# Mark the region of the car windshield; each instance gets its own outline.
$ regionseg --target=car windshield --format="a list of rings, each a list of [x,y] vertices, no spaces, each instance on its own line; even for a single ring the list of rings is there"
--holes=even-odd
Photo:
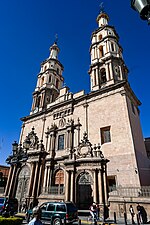
[[[0,204],[3,204],[5,199],[4,198],[0,198]]]

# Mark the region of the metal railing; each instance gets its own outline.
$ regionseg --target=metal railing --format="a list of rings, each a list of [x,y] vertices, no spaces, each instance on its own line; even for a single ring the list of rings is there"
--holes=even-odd
[[[113,189],[110,190],[109,194],[110,198],[111,196],[114,197],[112,196],[125,197],[150,197],[150,186],[145,186],[141,187],[117,187]]]
[[[64,195],[64,190],[65,192],[64,186],[58,186],[60,187],[55,186],[51,186],[49,187],[44,187],[43,190],[43,194],[47,194],[58,195]]]

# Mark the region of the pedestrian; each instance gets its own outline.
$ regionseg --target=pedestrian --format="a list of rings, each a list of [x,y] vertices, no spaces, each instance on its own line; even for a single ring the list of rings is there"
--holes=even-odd
[[[143,224],[146,224],[147,222],[147,213],[144,207],[142,205],[141,207],[141,215]]]
[[[43,225],[40,219],[41,213],[40,209],[37,205],[35,208],[34,206],[32,213],[34,218],[30,221],[28,225]]]
[[[142,214],[141,209],[142,209],[139,203],[138,202],[137,208],[137,212],[138,212],[137,216],[139,223],[142,223]]]
[[[94,201],[93,203],[90,207],[90,214],[92,219],[97,219],[97,210],[96,203]]]
[[[134,210],[132,206],[133,205],[130,205],[129,210],[129,211],[131,215],[132,224],[135,224],[134,219],[134,214],[135,216]]]

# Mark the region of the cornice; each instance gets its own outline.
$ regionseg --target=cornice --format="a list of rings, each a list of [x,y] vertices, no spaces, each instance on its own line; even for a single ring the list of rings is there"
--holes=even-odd
[[[51,58],[47,58],[49,59],[44,60],[41,64],[42,67],[46,62],[50,61],[54,61],[58,63],[62,68],[63,70],[64,68],[62,64],[61,64],[59,60]]]
[[[51,106],[47,109],[43,109],[43,110],[34,114],[24,117],[21,118],[21,121],[25,122],[31,119],[35,119],[54,111],[59,108],[67,106],[69,104],[71,104],[73,108],[76,104],[84,101],[89,102],[89,100],[98,96],[102,96],[104,94],[118,89],[122,87],[126,88],[125,89],[124,91],[119,90],[119,91],[122,95],[126,95],[130,96],[131,95],[134,100],[136,101],[137,105],[141,105],[141,102],[140,102],[131,88],[127,80],[124,80],[110,86],[107,86],[99,90],[93,91],[87,94],[85,94],[74,99],[73,98],[69,100],[64,101],[59,103],[57,103]],[[127,94],[128,92],[129,94]]]
[[[106,28],[111,28],[114,32],[118,40],[119,40],[119,36],[116,31],[114,26],[109,25],[105,25],[105,26],[97,28],[93,33],[92,31],[91,40],[93,36],[94,35],[98,33],[98,32],[104,30]]]

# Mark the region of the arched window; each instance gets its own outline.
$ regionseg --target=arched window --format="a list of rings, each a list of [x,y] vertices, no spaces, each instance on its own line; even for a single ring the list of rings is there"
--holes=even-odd
[[[100,33],[99,37],[99,40],[102,40],[102,35]]]
[[[100,58],[104,56],[103,46],[100,46],[99,48]]]
[[[57,187],[58,191],[58,194],[62,194],[63,193],[64,183],[64,171],[61,169],[60,169],[57,171],[56,172],[54,176],[54,186]]]
[[[115,51],[114,45],[115,44],[111,42],[111,50],[114,51]]]
[[[95,87],[96,84],[96,69],[94,69],[93,84]]]
[[[44,80],[44,75],[41,79],[41,86],[43,86]]]
[[[103,67],[100,71],[100,73],[101,83],[105,83],[107,81],[106,76],[106,71]]]
[[[60,80],[56,79],[56,86],[57,90],[59,86],[59,81]]]
[[[36,107],[40,107],[41,96],[38,96],[36,100],[35,108]]]
[[[51,75],[49,75],[49,83],[51,83],[52,79]]]
[[[59,68],[57,68],[57,74],[59,74]]]
[[[46,71],[47,67],[46,65],[44,68],[44,71]]]

